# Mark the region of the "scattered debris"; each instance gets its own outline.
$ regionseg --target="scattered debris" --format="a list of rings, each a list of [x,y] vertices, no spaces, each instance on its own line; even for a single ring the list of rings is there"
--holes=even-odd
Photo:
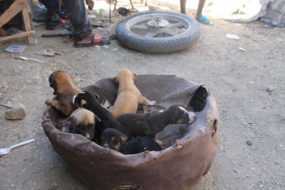
[[[233,172],[237,174],[240,172],[236,169],[233,169]]]
[[[247,140],[246,143],[248,146],[252,146],[254,144],[249,140]]]
[[[12,107],[8,105],[2,104],[0,104],[0,107],[5,107],[3,108],[11,109]]]
[[[58,55],[62,55],[63,54],[52,49],[46,49],[40,54],[47,57],[54,57]]]
[[[34,139],[29,139],[31,140],[27,140],[11,146],[6,148],[0,148],[0,157],[4,156],[8,154],[14,149],[18,147],[26,145],[35,141]]]
[[[243,52],[246,52],[247,50],[241,47],[238,48],[238,49]]]
[[[11,53],[23,53],[26,48],[26,45],[14,44],[12,44],[8,46],[5,50],[6,52]]]
[[[238,35],[234,34],[232,34],[228,33],[227,35],[226,33],[226,38],[234,40],[239,40],[240,38]]]
[[[274,88],[272,87],[268,87],[264,90],[270,95],[272,95],[272,94],[274,90]]]
[[[10,120],[20,120],[24,119],[26,115],[25,106],[23,104],[20,104],[16,105],[12,107],[8,110],[5,113],[5,119]]]
[[[23,56],[15,56],[14,58],[19,60],[26,61],[31,61],[39,63],[44,63],[44,62],[38,59],[25,57]]]

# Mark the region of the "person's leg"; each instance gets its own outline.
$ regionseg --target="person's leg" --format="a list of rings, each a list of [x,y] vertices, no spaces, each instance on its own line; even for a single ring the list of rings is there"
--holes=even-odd
[[[80,40],[92,34],[92,28],[89,20],[87,14],[85,7],[84,0],[67,0],[69,1],[64,1],[64,8],[68,17],[70,18],[73,30],[73,36],[75,40]]]
[[[181,13],[186,14],[186,6],[187,0],[180,0],[180,7]]]
[[[197,8],[196,18],[200,17],[202,14],[205,3],[206,0],[199,0],[198,9]]]
[[[202,11],[203,13],[203,10],[206,0],[199,0],[199,3],[196,15],[196,18],[200,23],[205,24],[211,24],[211,23],[208,17],[207,16],[203,16]]]
[[[48,29],[52,29],[50,30],[54,29],[59,22],[59,19],[55,17],[59,16],[57,15],[59,11],[59,1],[57,0],[40,0],[40,2],[46,6],[47,10],[47,14],[46,27]]]

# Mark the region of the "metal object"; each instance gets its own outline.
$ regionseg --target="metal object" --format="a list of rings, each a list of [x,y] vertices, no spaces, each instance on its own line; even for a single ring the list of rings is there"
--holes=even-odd
[[[130,24],[130,29],[132,32],[141,36],[148,37],[156,38],[167,37],[178,35],[184,32],[190,27],[187,23],[180,19],[166,16],[142,16],[142,18],[137,20],[137,22],[135,21]]]
[[[14,149],[18,147],[23,146],[27,144],[31,143],[35,141],[34,139],[29,139],[31,140],[24,141],[20,143],[16,144],[6,148],[0,148],[0,157],[4,156],[8,154]]]

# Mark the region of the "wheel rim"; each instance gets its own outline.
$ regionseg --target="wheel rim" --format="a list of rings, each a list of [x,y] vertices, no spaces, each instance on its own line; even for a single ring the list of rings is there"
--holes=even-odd
[[[158,14],[141,15],[134,17],[127,22],[127,29],[132,33],[141,37],[152,38],[156,39],[157,38],[167,38],[172,37],[183,34],[184,33],[190,28],[190,26],[184,19],[186,18],[181,18],[180,16],[165,14],[160,14],[156,13]]]

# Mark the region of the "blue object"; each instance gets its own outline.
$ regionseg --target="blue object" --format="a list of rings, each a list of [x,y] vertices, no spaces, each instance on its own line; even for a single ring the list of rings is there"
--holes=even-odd
[[[203,24],[209,25],[212,24],[207,16],[201,15],[197,17],[197,21],[198,21]]]

